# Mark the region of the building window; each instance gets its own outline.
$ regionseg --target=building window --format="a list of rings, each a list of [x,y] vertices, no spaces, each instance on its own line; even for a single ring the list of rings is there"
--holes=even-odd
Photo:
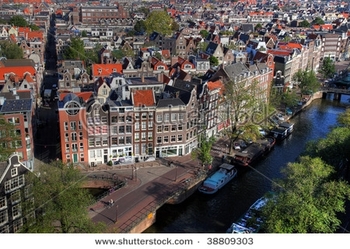
[[[21,195],[20,190],[17,190],[12,192],[10,198],[12,206],[13,205],[19,202],[20,202],[21,198]]]
[[[77,141],[77,136],[76,132],[72,132],[71,135],[71,140],[73,141]]]
[[[169,113],[165,113],[167,114],[164,114],[164,122],[169,122]]]
[[[13,219],[15,219],[21,216],[21,208],[20,204],[18,204],[12,207],[12,215]]]
[[[6,197],[0,197],[0,210],[7,208],[7,202]]]
[[[174,132],[176,131],[176,125],[172,125],[171,127],[171,131]]]
[[[117,123],[118,119],[117,116],[113,116],[111,120],[112,123]]]
[[[20,230],[23,225],[23,220],[22,218],[14,221],[13,222],[13,231],[16,232]]]
[[[70,122],[70,126],[71,130],[75,131],[76,129],[76,123],[77,122],[74,121]]]
[[[18,175],[18,171],[17,166],[16,168],[12,168],[11,171],[11,177],[14,177]]]
[[[178,131],[182,131],[183,129],[182,125],[178,125]]]
[[[176,142],[176,135],[172,135],[171,138],[171,142]]]
[[[132,128],[129,124],[127,127],[126,125],[126,133],[131,133],[132,132]]]
[[[112,140],[112,145],[117,145],[118,144],[117,140],[118,141],[116,137],[113,137]]]
[[[125,127],[123,126],[119,126],[119,133],[124,133],[125,129]]]
[[[140,125],[137,121],[135,124],[135,131],[139,131],[140,127]]]
[[[82,128],[82,122],[80,121],[78,121],[78,129],[81,130]]]
[[[94,145],[94,139],[93,138],[89,138],[89,147],[93,147]]]
[[[146,130],[147,128],[147,123],[146,122],[142,122],[142,128],[141,126],[142,130]]]
[[[24,175],[20,175],[18,176],[13,178],[5,182],[5,193],[7,193],[17,189],[23,186],[25,182]]]
[[[0,214],[0,226],[7,223],[8,221],[8,215],[7,210],[3,210],[5,211],[1,211]]]
[[[158,144],[162,143],[162,137],[157,137],[157,142]]]
[[[168,143],[169,141],[169,140],[168,136],[164,136],[164,143]]]
[[[72,144],[72,150],[73,152],[77,152],[78,151],[78,147],[76,143]]]
[[[164,127],[164,132],[168,132],[169,131],[169,127],[170,126],[166,125]]]
[[[120,146],[121,144],[125,144],[125,138],[123,137],[119,137],[119,142]]]
[[[162,114],[157,114],[157,122],[162,122]]]
[[[135,133],[134,138],[137,143],[139,140],[139,133]]]
[[[64,130],[67,131],[68,131],[68,122],[64,122]]]
[[[153,133],[152,132],[148,132],[148,140],[153,140]]]
[[[178,135],[178,140],[179,142],[182,141],[182,135]]]
[[[176,121],[177,117],[177,114],[176,113],[172,113],[171,116],[171,121]]]
[[[102,145],[104,146],[108,146],[108,139],[109,138],[105,137],[103,138],[102,139]]]
[[[162,126],[157,126],[157,131],[158,133],[162,132]]]
[[[132,139],[129,135],[127,138],[126,136],[126,144],[131,144],[132,143]]]
[[[148,127],[149,129],[153,129],[153,121],[148,121]]]
[[[141,135],[141,140],[144,141],[146,140],[146,132],[142,132]]]

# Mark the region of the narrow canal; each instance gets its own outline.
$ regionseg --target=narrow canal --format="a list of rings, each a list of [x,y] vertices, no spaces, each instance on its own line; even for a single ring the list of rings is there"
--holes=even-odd
[[[336,125],[337,116],[344,111],[346,107],[350,105],[348,100],[349,96],[343,96],[340,102],[333,101],[329,99],[316,100],[308,107],[291,120],[295,125],[294,132],[284,141],[276,145],[272,152],[252,169],[241,173],[234,179],[213,196],[205,196],[197,192],[180,205],[166,205],[157,211],[157,222],[144,232],[146,233],[224,233],[228,227],[248,209],[252,203],[266,192],[270,190],[273,179],[282,177],[280,170],[289,162],[294,162],[304,149],[307,142],[321,138],[326,136],[330,127]]]

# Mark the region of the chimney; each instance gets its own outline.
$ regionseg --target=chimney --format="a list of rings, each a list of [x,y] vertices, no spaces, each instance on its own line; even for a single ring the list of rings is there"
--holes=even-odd
[[[144,83],[144,74],[142,72],[141,77],[141,82]]]

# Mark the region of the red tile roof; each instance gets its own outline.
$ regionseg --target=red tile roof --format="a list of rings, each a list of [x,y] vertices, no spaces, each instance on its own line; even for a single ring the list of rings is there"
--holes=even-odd
[[[151,106],[155,105],[155,101],[153,93],[153,90],[149,89],[147,90],[137,90],[133,92],[133,102],[134,106]]]
[[[207,85],[210,92],[211,91],[215,89],[220,89],[220,93],[223,93],[224,91],[224,85],[222,81],[221,80],[217,80],[213,82],[212,81],[208,81]]]
[[[120,63],[116,63],[114,64],[93,64],[92,67],[92,75],[95,76],[108,76],[115,72],[120,73],[122,73],[122,64]]]
[[[21,78],[22,80],[26,73],[28,73],[32,75],[34,75],[36,72],[35,68],[31,66],[20,66],[16,67],[12,66],[14,67],[0,67],[0,80],[5,80],[5,74],[13,73],[14,74],[18,76],[19,76],[20,80]]]

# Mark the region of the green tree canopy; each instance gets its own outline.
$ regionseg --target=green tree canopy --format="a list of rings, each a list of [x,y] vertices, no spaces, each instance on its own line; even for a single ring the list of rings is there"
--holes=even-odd
[[[257,30],[263,29],[261,28],[263,27],[261,23],[257,23],[259,24],[256,24],[254,29]]]
[[[91,233],[102,232],[106,227],[101,224],[94,224],[88,216],[88,207],[93,201],[91,196],[86,190],[82,188],[82,184],[85,178],[80,174],[79,170],[75,169],[72,165],[66,165],[58,161],[50,164],[44,164],[40,165],[40,175],[38,177],[33,174],[28,176],[28,181],[32,184],[36,214],[35,220],[31,222],[27,222],[23,229],[23,232],[30,233]]]
[[[312,24],[322,25],[325,24],[324,20],[320,17],[316,17],[312,22]]]
[[[13,152],[15,152],[16,148],[19,144],[20,139],[16,133],[15,125],[5,120],[5,119],[1,114],[0,119],[0,162],[6,161]]]
[[[215,66],[219,65],[219,60],[214,56],[210,56],[209,59],[210,65]]]
[[[336,71],[334,62],[328,57],[327,57],[323,59],[322,65],[319,71],[323,77],[325,79],[333,77]]]
[[[146,28],[145,21],[141,20],[138,20],[135,24],[134,26],[134,30],[139,33],[142,33],[146,31]]]
[[[166,11],[152,11],[146,19],[145,21],[146,31],[149,35],[150,34],[155,31],[163,35],[170,35],[172,32],[171,26],[173,21],[173,19],[168,15]]]
[[[19,27],[26,27],[28,26],[28,22],[25,20],[23,16],[16,15],[12,17],[9,22],[11,25]]]
[[[7,40],[2,40],[4,41],[0,41],[0,57],[5,57],[8,59],[23,59],[23,52],[22,48],[18,46],[18,45]]]
[[[299,100],[300,100],[300,95],[299,97],[295,91],[287,91],[283,93],[281,103],[285,105],[286,108],[291,107],[293,107],[297,105]]]
[[[320,83],[317,78],[314,72],[315,71],[309,70],[304,70],[306,71],[298,70],[298,72],[293,75],[293,80],[297,81],[299,83],[299,87],[301,91],[302,94],[305,94],[309,92],[309,91],[316,92],[320,87]]]
[[[341,125],[347,128],[350,128],[350,108],[347,108],[343,113],[339,114],[339,116],[337,118],[337,122]]]
[[[257,130],[255,124],[260,121],[261,116],[264,112],[263,108],[266,100],[261,98],[261,96],[265,96],[268,90],[260,89],[256,80],[249,82],[245,80],[238,82],[231,80],[224,82],[224,95],[223,104],[219,112],[220,120],[229,120],[229,126],[225,131],[226,135],[230,138],[230,142],[229,149],[231,154],[233,142],[239,137],[247,139],[254,139]]]
[[[75,60],[85,60],[86,58],[85,50],[83,41],[78,37],[74,37],[70,39],[69,46],[67,46],[63,53],[63,58],[66,60],[70,60],[68,59]]]
[[[302,27],[310,27],[310,23],[306,20],[302,20],[304,21],[300,22],[299,26]]]
[[[191,156],[194,158],[198,158],[204,165],[210,165],[212,162],[213,158],[211,155],[211,150],[215,140],[214,136],[209,138],[204,135],[203,135],[199,137],[199,142],[200,146],[195,151],[194,149]]]
[[[263,215],[265,222],[262,229],[269,233],[334,233],[341,223],[337,216],[340,213],[345,212],[345,201],[350,199],[350,187],[346,182],[333,179],[334,173],[333,168],[325,163],[319,158],[301,157],[299,162],[293,163],[289,163],[283,171],[285,178],[276,181],[274,185],[276,195],[263,209]]]
[[[209,33],[207,30],[204,29],[200,31],[199,34],[200,34],[203,39],[204,37],[204,39],[208,37]]]

